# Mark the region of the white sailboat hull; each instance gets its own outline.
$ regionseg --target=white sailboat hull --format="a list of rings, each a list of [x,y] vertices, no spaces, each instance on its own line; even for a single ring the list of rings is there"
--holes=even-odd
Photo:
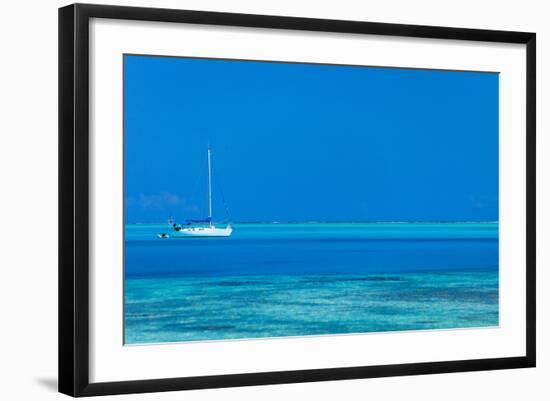
[[[208,227],[196,227],[182,228],[176,232],[176,230],[170,233],[170,237],[229,237],[232,232],[232,227],[228,226],[224,228],[217,228],[213,226]]]

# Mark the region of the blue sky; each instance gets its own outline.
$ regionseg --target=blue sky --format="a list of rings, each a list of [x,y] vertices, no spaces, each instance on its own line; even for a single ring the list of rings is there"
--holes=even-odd
[[[223,199],[227,204],[231,221],[498,221],[498,74],[404,69],[139,56],[125,55],[125,208],[127,222],[164,222],[171,214],[177,219],[204,217],[207,213],[206,154],[209,143],[213,151],[214,220],[227,220]]]

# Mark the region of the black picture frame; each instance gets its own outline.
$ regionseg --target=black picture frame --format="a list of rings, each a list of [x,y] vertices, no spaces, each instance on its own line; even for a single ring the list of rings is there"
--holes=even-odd
[[[59,391],[72,396],[84,396],[196,389],[366,378],[534,367],[536,363],[536,289],[535,252],[536,218],[535,189],[536,141],[536,34],[532,33],[379,23],[196,11],[80,4],[59,8]],[[89,89],[89,22],[91,18],[99,18],[281,29],[427,38],[526,44],[526,149],[527,153],[526,276],[526,355],[516,357],[386,365],[222,375],[95,383],[89,381],[89,218]]]

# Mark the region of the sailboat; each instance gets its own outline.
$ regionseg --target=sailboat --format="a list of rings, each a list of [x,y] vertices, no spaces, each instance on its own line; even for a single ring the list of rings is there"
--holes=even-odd
[[[172,230],[169,234],[165,233],[158,234],[159,238],[180,237],[229,237],[232,233],[233,230],[231,224],[228,224],[222,228],[214,225],[212,215],[213,215],[212,206],[212,173],[211,150],[209,146],[208,151],[208,217],[201,220],[187,220],[180,224],[175,223],[172,219],[168,220]]]

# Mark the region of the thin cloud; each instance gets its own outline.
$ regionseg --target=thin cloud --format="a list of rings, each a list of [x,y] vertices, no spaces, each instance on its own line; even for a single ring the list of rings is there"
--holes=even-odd
[[[189,205],[186,199],[177,194],[169,192],[162,192],[159,194],[147,194],[141,193],[136,196],[131,196],[126,199],[126,207],[133,208],[138,208],[144,211],[151,210],[164,210],[168,208],[176,208],[188,211],[195,211],[198,207],[191,205]]]

